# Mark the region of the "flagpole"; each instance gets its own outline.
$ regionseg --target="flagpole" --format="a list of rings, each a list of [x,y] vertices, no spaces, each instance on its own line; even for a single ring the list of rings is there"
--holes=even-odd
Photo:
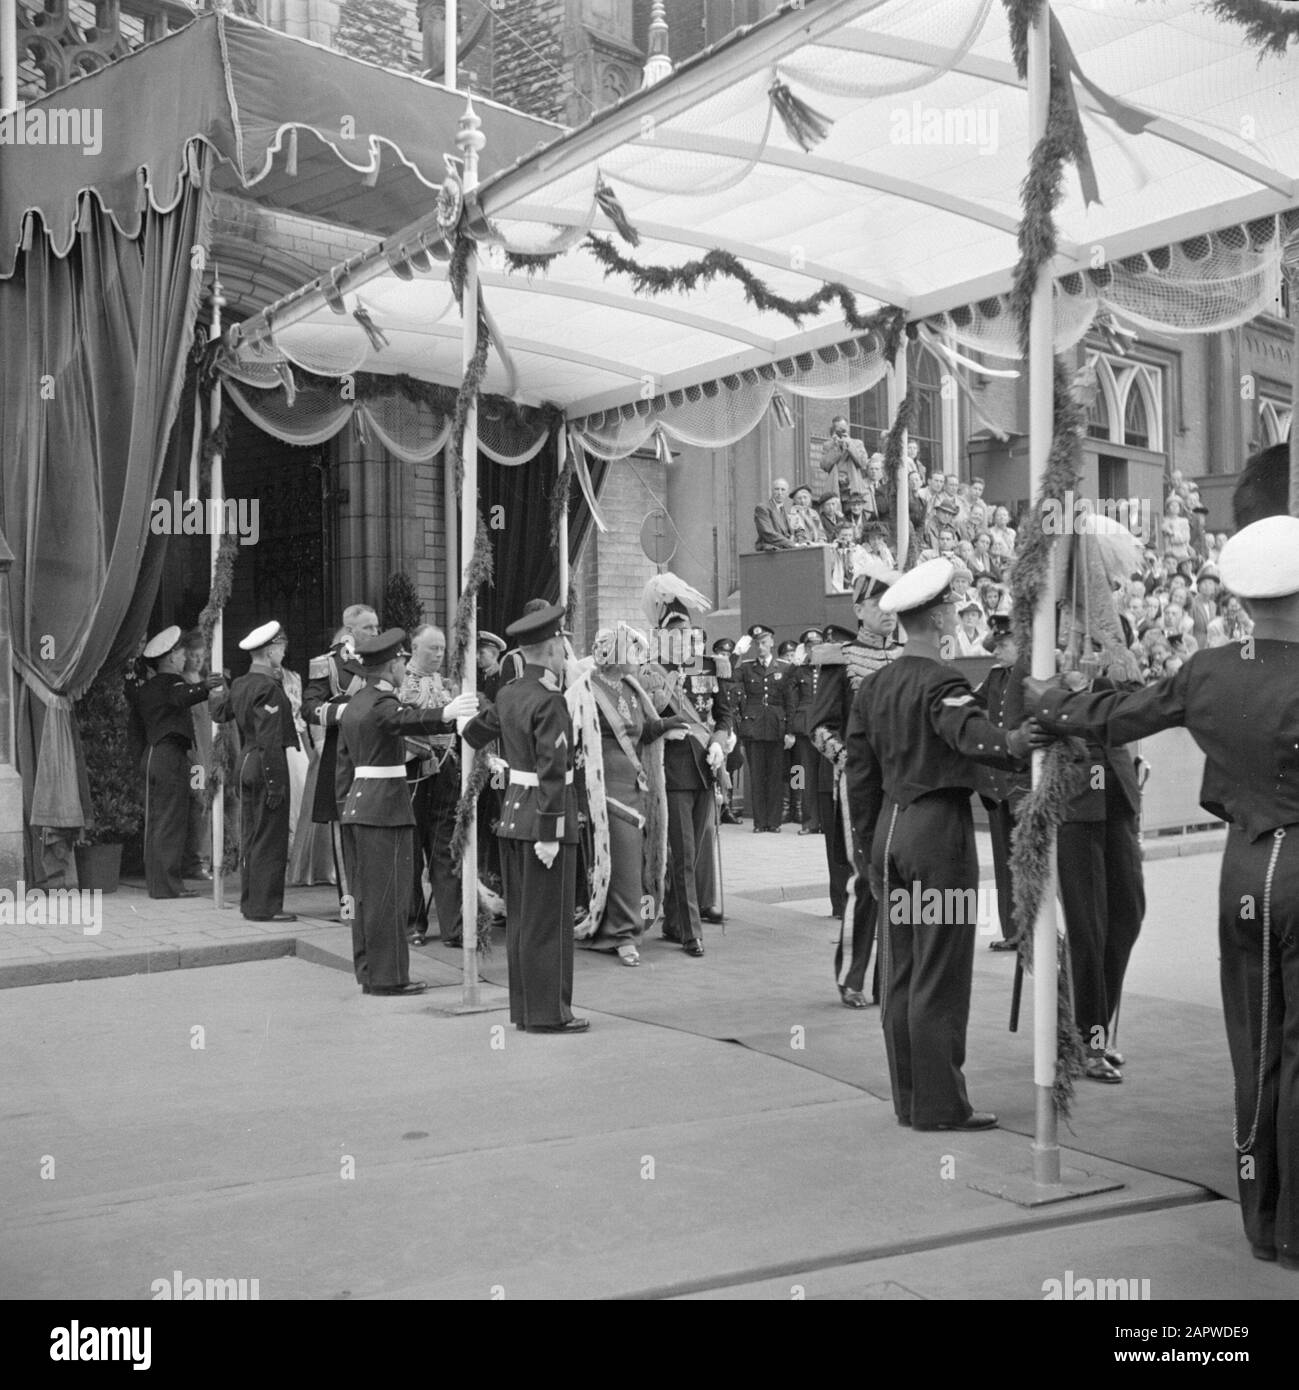
[[[16,0],[0,0],[0,117],[9,111],[18,111],[17,12]]]
[[[1054,1099],[1058,1017],[1058,971],[1056,909],[1056,846],[1052,835],[1045,885],[1034,929],[1033,974],[1034,1018],[1034,1070],[1036,1113],[1033,1153],[1034,1182],[1039,1185],[1059,1185],[1061,1177],[1058,1120]],[[1050,267],[1046,262],[1040,267],[1031,302],[1029,345],[1029,443],[1030,495],[1036,499],[1044,483],[1053,431],[1054,354],[1053,335],[1053,291]],[[1029,149],[1033,149],[1046,133],[1049,98],[1049,0],[1045,0],[1027,33],[1027,86],[1030,122]],[[1048,565],[1033,620],[1031,671],[1036,679],[1049,679],[1055,675],[1055,605],[1053,569]],[[1033,785],[1040,783],[1044,754],[1039,751],[1032,756]]]
[[[444,85],[450,90],[457,91],[458,71],[458,23],[457,0],[446,0],[445,9],[444,52]]]
[[[212,773],[217,783],[211,806],[212,886],[214,908],[224,908],[224,781],[220,767],[214,758]],[[210,474],[210,514],[214,519],[224,515],[223,455],[218,444],[212,455]],[[209,341],[219,341],[222,330],[222,309],[225,304],[218,268],[214,262],[214,276],[211,294],[212,312]],[[218,607],[212,633],[211,670],[215,673],[223,672],[223,611]],[[214,374],[210,408],[211,428],[215,434],[220,424],[222,407],[221,376]],[[210,587],[215,584],[222,537],[221,527],[210,527]],[[218,735],[218,725],[212,722],[213,745]]]
[[[476,818],[469,818],[461,876],[463,965],[462,1008],[479,1008],[477,916],[478,894]],[[463,477],[460,514],[460,593],[466,592],[475,549],[478,510],[478,401],[476,392],[468,404],[462,451]],[[471,242],[466,259],[462,311],[462,365],[466,375],[476,351],[479,313],[479,265],[476,245]],[[470,96],[458,125],[457,144],[464,161],[463,185],[466,196],[478,186],[478,156],[486,142]],[[476,613],[470,608],[463,655],[462,693],[476,694]],[[461,797],[467,797],[473,763],[472,750],[462,744],[461,775]],[[455,12],[448,6],[449,22]]]
[[[567,610],[569,594],[569,511],[566,500],[558,520],[558,540],[559,604]],[[562,421],[557,431],[556,447],[557,467],[557,480],[562,477],[567,461],[567,425]]]

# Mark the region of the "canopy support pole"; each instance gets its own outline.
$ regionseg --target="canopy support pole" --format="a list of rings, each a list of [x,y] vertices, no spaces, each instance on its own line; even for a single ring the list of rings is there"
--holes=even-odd
[[[569,598],[569,509],[566,500],[558,519],[558,540],[559,604],[567,609]],[[563,475],[567,460],[567,427],[565,422],[558,427],[556,445],[557,467],[557,480]]]
[[[444,61],[443,83],[451,91],[457,90],[458,72],[458,0],[445,0]]]
[[[909,509],[910,491],[908,446],[908,434],[904,430],[900,446],[900,457],[896,482],[896,510],[897,550],[895,554],[895,565],[899,572],[905,569],[910,541],[910,518]],[[895,421],[908,393],[907,337],[903,334],[900,346],[894,358],[887,388],[887,399],[890,422]]]
[[[1058,1016],[1058,956],[1056,916],[1056,846],[1051,844],[1046,883],[1034,928],[1033,984],[1034,992],[1034,1069],[1036,1109],[1033,1155],[1034,1182],[1039,1185],[1060,1185],[1061,1177],[1058,1120],[1054,1099]],[[1053,288],[1049,264],[1042,264],[1032,296],[1029,343],[1029,452],[1031,497],[1039,496],[1046,473],[1053,432],[1054,356],[1053,331]],[[1030,119],[1029,146],[1033,149],[1046,133],[1049,98],[1049,4],[1046,0],[1027,33],[1027,85]],[[1033,677],[1048,680],[1055,674],[1055,604],[1053,570],[1049,565],[1034,614],[1031,667]],[[1044,753],[1033,754],[1033,783],[1040,783]]]
[[[224,908],[224,820],[225,798],[222,772],[214,759],[213,774],[216,786],[211,806],[211,860],[213,904],[216,909]],[[210,515],[217,518],[224,515],[223,455],[219,447],[213,451],[210,472]],[[218,268],[215,264],[211,296],[212,314],[208,341],[219,341],[222,330],[222,309],[225,304]],[[223,612],[218,608],[213,628],[210,666],[213,673],[223,672]],[[222,408],[221,376],[218,372],[214,377],[210,405],[211,429],[215,432],[220,425]],[[210,538],[210,585],[215,583],[222,538],[222,527],[212,526]],[[212,727],[214,745],[220,730],[214,720]]]
[[[1288,436],[1289,448],[1289,512],[1299,518],[1299,426],[1295,423],[1299,415],[1299,229],[1295,229],[1287,240],[1283,250],[1282,268],[1288,287],[1288,308],[1293,334],[1292,354],[1291,419]]]
[[[0,0],[0,116],[18,109],[17,13],[16,0]]]
[[[481,1008],[478,963],[478,863],[476,818],[469,819],[461,871],[463,964],[462,1009]],[[476,392],[468,405],[462,449],[463,477],[460,505],[459,594],[466,593],[475,550],[478,513],[478,401]],[[471,244],[466,260],[462,312],[462,365],[466,375],[476,352],[479,314],[479,262],[476,244]],[[470,97],[459,123],[457,145],[464,159],[464,188],[466,195],[477,187],[479,155],[486,142]],[[476,612],[470,608],[462,658],[462,693],[475,694],[477,685],[476,640]],[[473,765],[473,750],[462,742],[461,775],[461,799],[468,794]],[[448,33],[454,11],[448,6]],[[454,45],[450,50],[454,62]]]

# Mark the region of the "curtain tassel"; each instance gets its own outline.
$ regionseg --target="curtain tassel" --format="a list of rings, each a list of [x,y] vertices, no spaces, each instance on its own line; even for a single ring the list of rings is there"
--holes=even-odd
[[[672,463],[672,455],[670,445],[666,434],[662,426],[658,424],[655,428],[653,437],[656,459],[666,465]]]
[[[769,96],[790,137],[806,152],[825,139],[833,123],[832,119],[817,111],[796,95],[786,83],[777,78],[769,89]]]
[[[598,172],[595,196],[596,203],[609,219],[620,237],[634,248],[640,244],[640,235],[630,222],[625,211],[612,188]]]
[[[773,393],[771,401],[771,410],[778,427],[782,429],[792,428],[794,423],[792,414],[784,394],[778,390]]]
[[[353,317],[365,332],[373,350],[377,353],[389,345],[389,341],[381,329],[375,323],[364,305],[358,304],[353,311]]]

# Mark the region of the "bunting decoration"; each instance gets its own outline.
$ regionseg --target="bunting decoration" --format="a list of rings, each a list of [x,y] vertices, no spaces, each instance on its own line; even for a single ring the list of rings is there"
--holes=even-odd
[[[615,192],[602,175],[597,175],[595,199],[599,207],[609,218],[621,238],[633,247],[639,246],[640,235],[630,222]]]

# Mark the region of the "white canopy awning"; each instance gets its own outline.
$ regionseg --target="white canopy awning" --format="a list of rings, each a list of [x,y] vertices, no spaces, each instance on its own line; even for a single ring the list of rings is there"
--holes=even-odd
[[[637,293],[627,273],[608,274],[584,240],[589,228],[642,266],[677,267],[714,249],[726,251],[777,295],[798,301],[834,281],[852,291],[860,315],[894,304],[913,321],[1009,291],[1018,254],[1019,190],[1031,153],[1025,85],[1016,75],[1004,6],[997,0],[807,0],[779,11],[484,183],[475,195],[483,244],[482,297],[507,355],[492,354],[484,389],[530,404],[554,403],[574,420],[855,336],[835,300],[799,323],[749,302],[741,285],[721,274],[688,292]],[[1260,57],[1239,27],[1215,19],[1198,0],[1058,0],[1052,7],[1086,81],[1073,82],[1102,201],[1088,205],[1072,165],[1055,219],[1060,238],[1054,273],[1094,272],[1132,254],[1299,206],[1299,67],[1292,57]],[[441,262],[401,280],[386,267],[406,250],[430,244],[431,217],[385,244],[373,262],[340,279],[348,311],[359,302],[388,341],[377,351],[354,317],[322,307],[290,327],[268,310],[274,344],[292,360],[316,371],[398,373],[455,386],[462,380],[461,323]],[[832,124],[808,153],[791,136],[769,93],[777,81]],[[618,239],[594,198],[603,177],[642,238],[635,250]],[[570,246],[535,274],[507,270],[503,252],[540,253]],[[1106,110],[1112,97],[1150,118],[1139,134],[1123,130]]]

